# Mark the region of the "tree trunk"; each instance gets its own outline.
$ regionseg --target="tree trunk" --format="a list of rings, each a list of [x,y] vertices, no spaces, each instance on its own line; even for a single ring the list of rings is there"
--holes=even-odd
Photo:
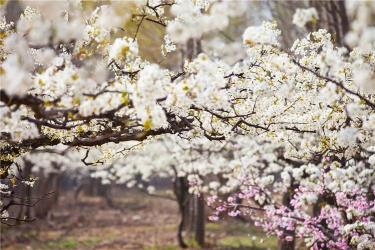
[[[113,209],[117,209],[118,208],[115,203],[113,199],[112,200],[111,189],[112,185],[104,185],[100,183],[99,192],[100,196],[104,198],[106,202],[107,206]]]
[[[187,203],[185,209],[185,219],[186,217],[184,228],[189,234],[191,236],[194,232],[194,219],[195,215],[194,202],[194,196],[193,196],[189,193],[188,192],[189,199],[188,197]]]
[[[327,30],[331,33],[334,40],[337,45],[344,46],[344,39],[346,34],[349,30],[349,22],[345,6],[345,1],[341,0],[337,1],[337,0],[334,1],[310,0],[309,3],[310,6],[316,8],[319,16],[318,28],[322,28]]]
[[[22,184],[20,190],[19,188],[21,198],[20,201],[21,204],[27,204],[29,205],[22,206],[20,207],[17,218],[21,220],[25,218],[30,219],[31,219],[32,215],[32,208],[33,207],[29,206],[32,202],[31,198],[32,192],[31,187],[27,185]],[[26,180],[31,176],[32,166],[33,166],[32,162],[25,160],[24,161],[24,167],[20,177],[22,176],[23,179]]]
[[[196,56],[200,54],[202,50],[201,45],[201,44],[200,40],[194,39],[189,39],[186,46],[186,59],[191,60],[189,61],[193,60]]]
[[[101,180],[96,178],[89,178],[88,183],[88,185],[86,190],[86,194],[89,196],[101,196],[101,194],[99,194],[103,191],[99,189],[101,189]]]
[[[84,183],[79,183],[77,187],[75,188],[74,193],[74,199],[77,204],[78,200],[80,194],[83,189],[84,189],[85,185]]]
[[[194,196],[195,212],[196,210],[195,219],[195,240],[198,244],[200,246],[204,246],[205,238],[205,204],[203,196],[203,194],[199,195],[201,196]]]
[[[328,30],[332,35],[334,41],[337,45],[344,46],[344,38],[349,29],[349,22],[345,6],[345,1],[341,0],[319,0],[297,1],[280,1],[270,0],[269,4],[273,17],[277,20],[279,29],[282,31],[282,44],[284,48],[290,48],[296,39],[305,35],[305,31],[296,28],[292,22],[294,14],[297,8],[305,8],[312,7],[316,8],[319,18],[316,28],[320,28]],[[311,29],[307,31],[315,31]]]
[[[185,248],[188,246],[184,241],[183,236],[183,231],[187,232],[194,237],[194,239],[199,246],[204,246],[205,230],[205,223],[204,202],[203,197],[198,197],[194,196],[189,193],[189,186],[188,181],[186,177],[178,177],[176,169],[173,167],[175,174],[174,188],[174,192],[178,202],[181,219],[178,228],[177,238],[179,243],[180,247]],[[202,51],[201,46],[200,40],[194,39],[190,39],[186,44],[185,48],[182,52],[181,68],[183,68],[184,59],[191,61]]]
[[[296,39],[304,35],[304,31],[295,27],[295,26],[292,22],[294,14],[297,8],[306,8],[307,6],[306,1],[283,1],[269,0],[268,2],[270,7],[273,18],[277,21],[278,27],[282,33],[282,38],[281,44],[283,48],[288,49],[291,47]]]
[[[320,197],[319,196],[317,202],[313,205],[312,209],[312,213],[314,217],[318,217],[321,211],[321,206],[322,198]]]
[[[38,196],[42,196],[46,194],[46,193],[53,192],[53,194],[39,203],[38,204],[35,209],[35,213],[36,217],[41,219],[47,217],[54,206],[58,203],[60,188],[60,181],[61,177],[59,173],[51,173],[46,177],[42,179],[40,179],[38,187]]]
[[[188,188],[188,184],[186,178],[184,177],[178,177],[176,176],[173,184],[174,192],[176,199],[178,203],[180,215],[180,222],[178,227],[177,238],[179,246],[183,248],[187,248],[187,244],[184,242],[183,235],[183,231],[186,225],[186,210],[188,202],[189,197],[189,193],[187,192]]]
[[[17,22],[19,18],[22,13],[22,6],[18,0],[10,0],[12,1],[7,1],[5,8],[5,16],[7,21],[17,23]]]
[[[188,209],[185,208],[185,212],[188,212],[187,218],[189,218],[189,224],[185,226],[187,226],[190,232],[194,235],[194,239],[198,245],[202,247],[204,246],[205,232],[205,206],[203,197],[193,196],[191,194],[187,194],[191,197],[188,201]],[[186,45],[186,53],[185,55],[188,60],[192,61],[202,51],[200,39],[189,39]],[[188,186],[186,190],[188,190]],[[186,222],[186,216],[185,219]]]
[[[175,179],[173,183],[173,188],[174,192],[179,208],[181,219],[178,227],[177,238],[180,247],[185,248],[188,246],[184,241],[183,236],[183,231],[187,232],[191,235],[193,235],[194,239],[199,246],[204,246],[205,236],[205,205],[203,196],[194,196],[189,193],[189,185],[188,181],[186,177],[177,177],[177,172],[174,167],[173,169],[175,172]]]
[[[287,231],[286,234],[288,236],[292,236],[293,238],[293,240],[291,241],[287,241],[283,239],[279,240],[279,245],[278,249],[281,250],[294,250],[295,248],[295,232],[293,231]],[[283,199],[282,201],[283,205],[284,205],[290,208],[290,202],[293,195],[292,189],[290,189],[283,195]]]
[[[293,241],[279,240],[278,247],[279,250],[294,250],[295,248],[295,243],[293,239]]]

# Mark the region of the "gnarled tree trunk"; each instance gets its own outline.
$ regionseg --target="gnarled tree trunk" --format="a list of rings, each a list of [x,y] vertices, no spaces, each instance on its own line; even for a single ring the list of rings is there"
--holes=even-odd
[[[273,17],[277,20],[278,26],[282,32],[282,44],[284,48],[290,48],[295,40],[305,35],[305,31],[300,29],[296,28],[292,22],[294,14],[297,8],[305,8],[314,7],[317,11],[319,18],[316,28],[320,29],[320,28],[328,30],[331,33],[335,43],[340,46],[345,46],[344,38],[349,29],[349,22],[345,6],[345,1],[341,0],[319,0],[297,1],[280,1],[270,0],[269,4]],[[307,31],[313,31],[312,29]]]
[[[202,247],[204,246],[205,232],[205,206],[203,196],[198,197],[198,196],[188,194],[192,197],[188,201],[190,209],[188,217],[190,220],[188,227],[190,232],[194,235],[194,239],[198,245]],[[198,54],[202,52],[201,43],[199,39],[189,39],[189,41],[187,42],[185,55],[188,60],[193,60]]]
[[[309,0],[309,6],[316,8],[319,16],[318,28],[322,28],[328,30],[332,34],[333,38],[337,45],[344,46],[344,39],[346,34],[349,30],[349,22],[345,6],[345,1],[341,0],[337,1],[330,0],[326,1],[318,0]]]
[[[282,47],[287,49],[291,47],[296,39],[303,36],[304,31],[296,28],[292,22],[294,14],[297,8],[306,8],[307,6],[306,1],[283,1],[269,0],[268,2],[273,18],[277,21],[278,27],[282,33],[282,39],[281,43]]]
[[[26,204],[19,207],[17,218],[21,221],[25,218],[30,220],[32,216],[32,206],[31,208],[32,201],[31,196],[32,194],[31,187],[27,185],[20,185],[19,192],[19,196],[21,197],[19,203],[24,204]],[[33,163],[29,161],[25,160],[24,161],[24,167],[20,177],[26,180],[31,176],[32,166],[33,168]]]
[[[278,249],[281,250],[294,250],[295,248],[295,232],[293,231],[287,231],[286,234],[288,236],[294,237],[292,241],[287,241],[283,239],[279,240]],[[283,196],[282,204],[290,208],[290,202],[292,198],[293,194],[292,188],[289,190]]]
[[[188,247],[183,238],[183,232],[184,228],[186,225],[186,217],[187,213],[186,213],[189,196],[189,193],[187,192],[188,188],[188,183],[186,178],[184,177],[177,177],[177,175],[174,181],[173,186],[175,196],[178,203],[180,215],[180,222],[178,227],[177,238],[179,246],[183,248],[184,248]]]
[[[204,246],[205,242],[205,204],[203,196],[203,193],[199,196],[194,195],[193,199],[195,212],[194,223],[194,237],[199,246]]]

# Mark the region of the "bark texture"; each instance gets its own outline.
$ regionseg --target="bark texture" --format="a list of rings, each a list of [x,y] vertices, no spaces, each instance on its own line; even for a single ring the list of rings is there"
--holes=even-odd
[[[315,7],[319,15],[318,28],[322,28],[328,30],[332,34],[333,38],[337,45],[344,46],[344,39],[346,34],[349,30],[349,22],[345,6],[345,1],[341,0],[337,1],[332,1],[310,0],[308,6]]]
[[[326,0],[290,1],[279,1],[271,0],[268,2],[272,13],[273,18],[278,22],[278,26],[282,32],[282,46],[285,48],[290,48],[295,40],[302,37],[306,34],[306,31],[313,31],[319,29],[326,29],[331,33],[335,43],[340,46],[344,46],[345,44],[344,38],[350,27],[345,5],[345,1],[341,0]],[[319,18],[316,27],[311,27],[307,30],[300,29],[292,23],[293,16],[297,8],[308,8],[313,6],[317,10]]]

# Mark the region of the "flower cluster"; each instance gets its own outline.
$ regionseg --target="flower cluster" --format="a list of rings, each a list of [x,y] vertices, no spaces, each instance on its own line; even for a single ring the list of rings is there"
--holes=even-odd
[[[317,10],[314,8],[309,8],[307,9],[297,9],[293,17],[293,23],[299,27],[302,28],[306,26],[308,24],[316,24],[319,18],[318,15]]]
[[[215,210],[210,219],[218,220],[223,214],[249,216],[269,233],[289,242],[301,238],[314,249],[372,249],[374,245],[375,84],[374,28],[370,22],[375,10],[373,2],[348,4],[349,13],[355,20],[345,39],[352,48],[336,46],[331,34],[323,29],[315,30],[295,41],[290,49],[281,48],[281,33],[275,22],[264,22],[258,26],[251,26],[244,30],[242,38],[225,45],[215,36],[245,12],[244,3],[231,1],[125,1],[126,8],[117,8],[115,2],[100,6],[91,13],[86,13],[82,5],[68,5],[50,20],[43,11],[27,8],[15,24],[0,21],[0,39],[1,123],[0,192],[11,192],[15,166],[24,158],[40,168],[55,165],[54,171],[67,171],[69,167],[104,165],[83,173],[102,179],[103,183],[115,182],[156,191],[147,183],[155,176],[174,179],[185,178],[192,193],[208,193],[214,196],[207,201]],[[161,60],[148,58],[142,51],[149,46],[138,36],[146,22],[163,30],[159,40],[164,40],[159,54],[179,50],[187,55],[180,67],[166,55]],[[294,21],[299,26],[319,21],[316,10],[297,10]],[[62,146],[73,150],[70,160],[57,158],[54,154],[39,155],[37,149],[52,151]],[[1,203],[2,215],[6,219],[6,205]],[[33,180],[23,180],[25,185],[31,185]]]

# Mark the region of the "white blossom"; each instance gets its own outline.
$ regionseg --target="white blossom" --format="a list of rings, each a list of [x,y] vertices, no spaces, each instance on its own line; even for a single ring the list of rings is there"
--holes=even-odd
[[[356,141],[358,134],[358,129],[350,127],[348,127],[340,130],[337,137],[337,142],[339,145],[344,147],[351,146],[356,143]]]
[[[117,38],[114,42],[109,48],[108,56],[109,56],[108,61],[115,60],[120,61],[123,60],[131,60],[135,58],[138,54],[138,46],[136,42],[129,38]]]
[[[281,32],[280,31],[276,29],[276,25],[275,23],[267,22],[263,22],[261,26],[254,26],[248,27],[245,31],[243,35],[243,43],[251,47],[257,44],[279,45],[278,38]]]
[[[311,8],[303,9],[297,8],[295,13],[293,16],[293,24],[294,24],[301,28],[305,27],[307,24],[312,23],[316,23],[319,18],[317,11],[315,8]]]

